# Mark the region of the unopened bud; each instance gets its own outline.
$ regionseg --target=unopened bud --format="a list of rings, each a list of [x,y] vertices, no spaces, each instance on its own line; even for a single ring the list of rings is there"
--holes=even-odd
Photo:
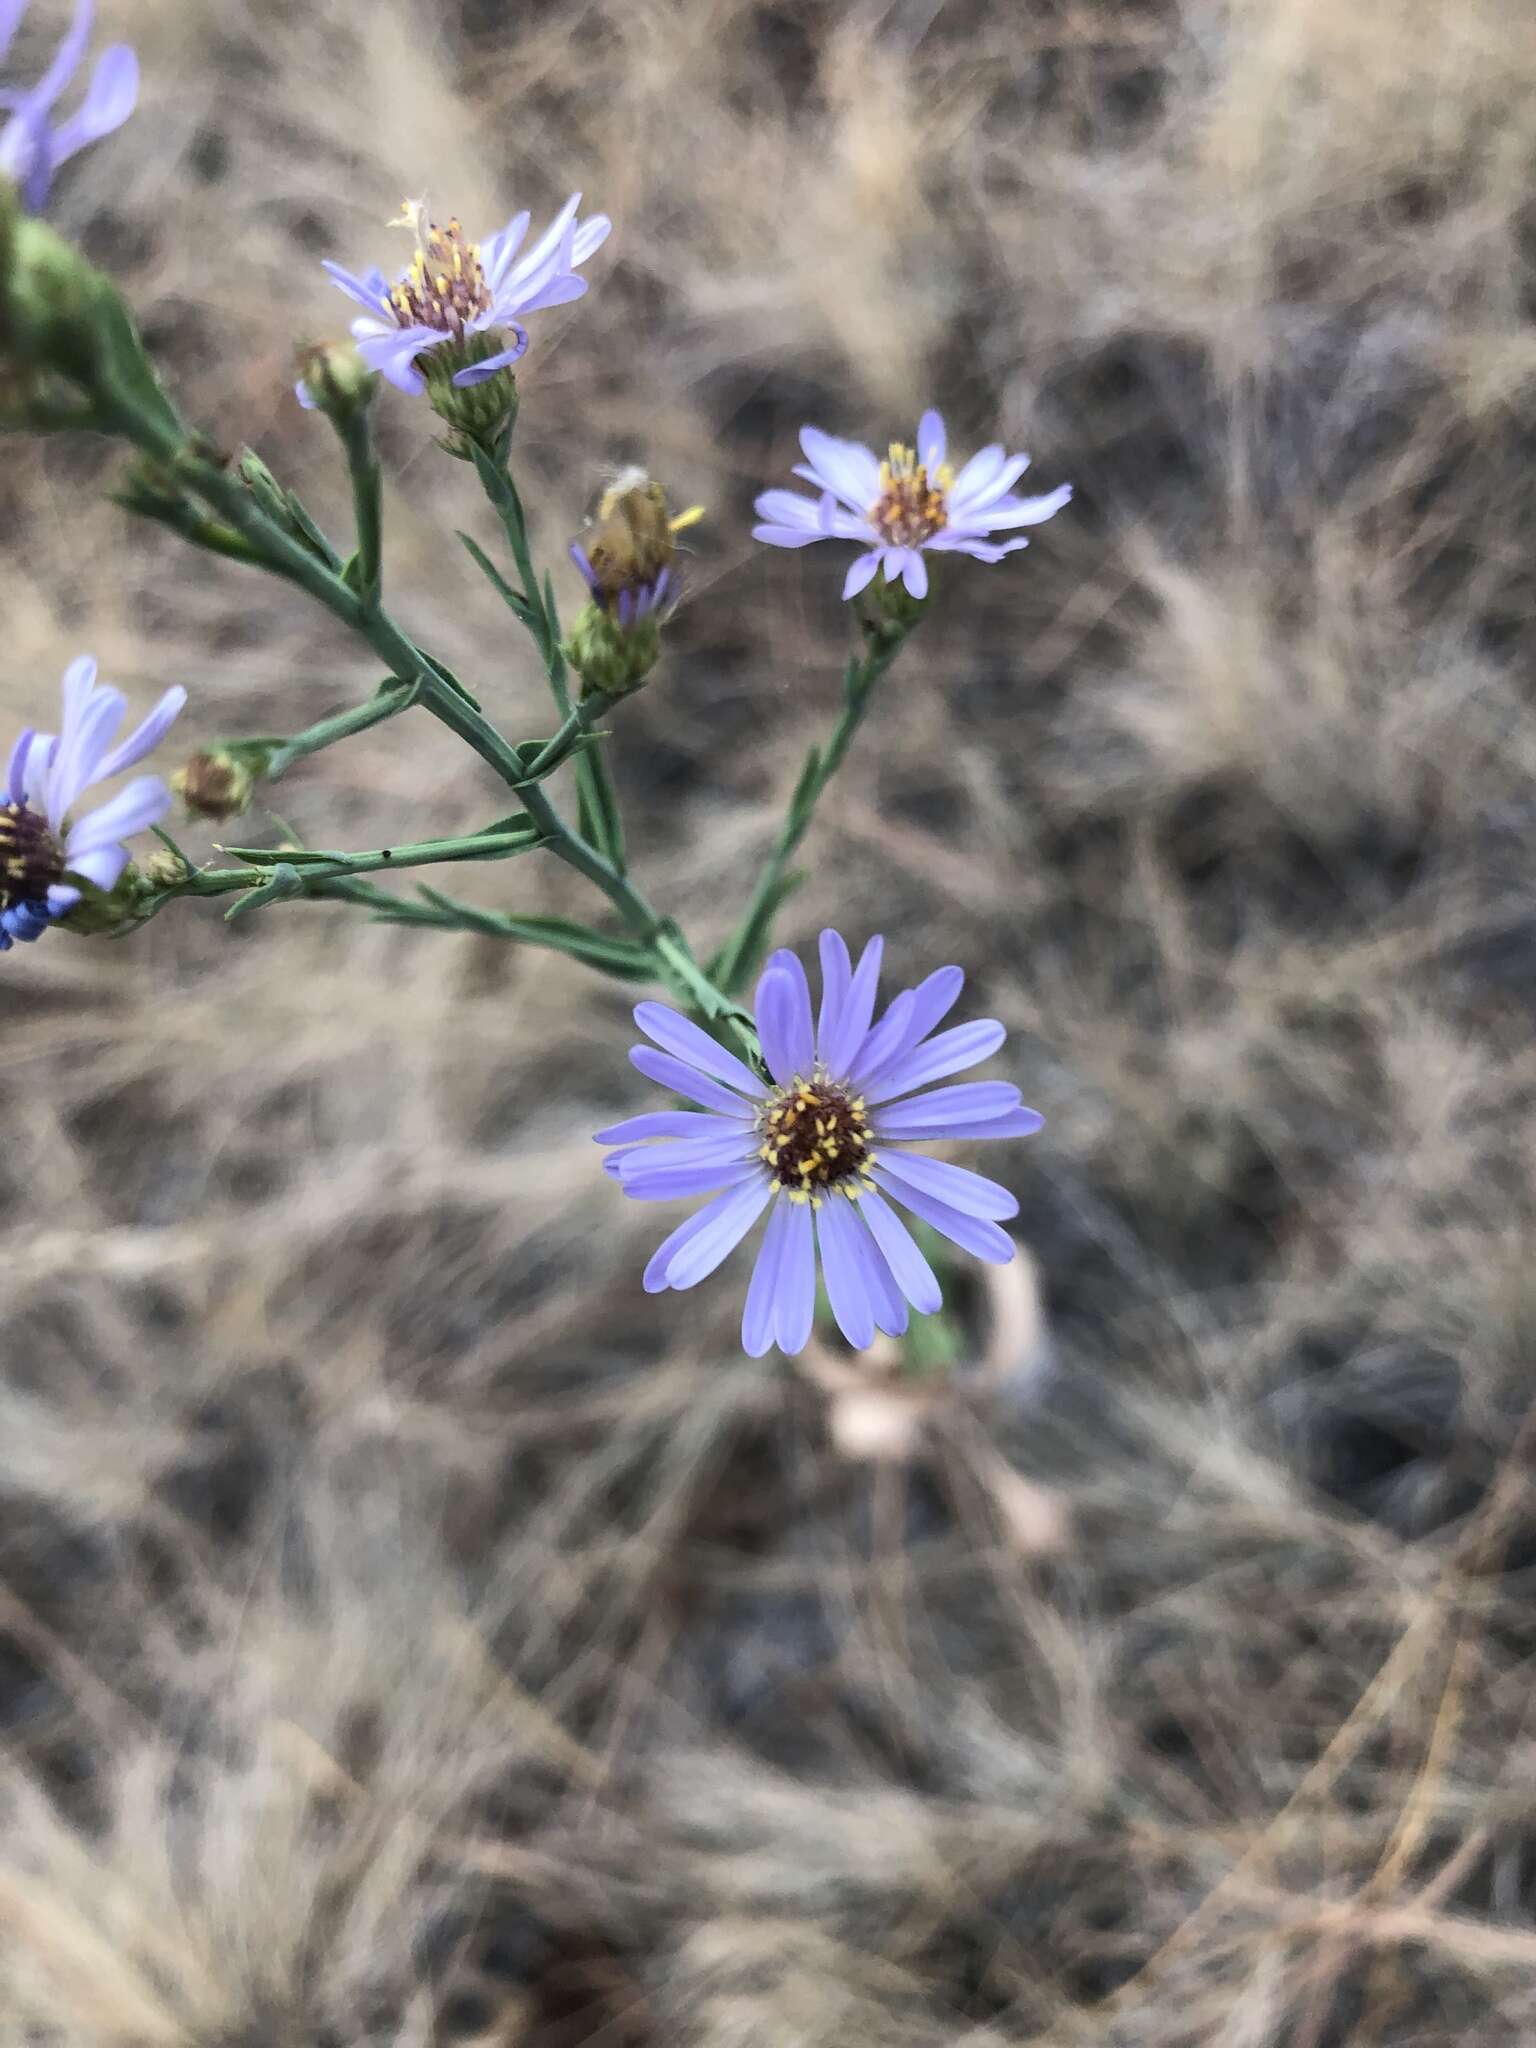
[[[581,676],[586,691],[616,698],[630,694],[646,680],[660,657],[660,628],[654,611],[627,625],[594,601],[580,609],[562,650],[572,669]]]
[[[300,351],[301,380],[296,390],[302,404],[321,411],[339,425],[367,410],[379,389],[380,376],[369,368],[354,343],[347,341],[311,345]]]
[[[188,879],[191,873],[190,865],[179,855],[166,848],[161,848],[147,858],[143,870],[144,881],[150,887],[157,890],[178,887]]]
[[[256,778],[247,762],[235,751],[219,749],[195,752],[183,766],[171,775],[170,782],[190,814],[213,820],[223,820],[243,814],[249,807]]]
[[[81,901],[58,921],[59,928],[79,936],[123,936],[145,922],[153,907],[152,892],[140,870],[130,860],[111,891],[102,891],[78,876],[71,877],[71,885],[79,889]]]

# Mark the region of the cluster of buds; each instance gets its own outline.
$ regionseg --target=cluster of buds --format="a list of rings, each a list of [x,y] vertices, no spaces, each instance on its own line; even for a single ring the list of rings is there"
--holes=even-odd
[[[573,624],[564,653],[589,692],[621,698],[640,686],[655,666],[660,650],[660,626],[680,591],[676,536],[704,516],[700,505],[670,516],[664,487],[638,468],[625,471],[602,495],[595,519],[570,551],[591,595]]]

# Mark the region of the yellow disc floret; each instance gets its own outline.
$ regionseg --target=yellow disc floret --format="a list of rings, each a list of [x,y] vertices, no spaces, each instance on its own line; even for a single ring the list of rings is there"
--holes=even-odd
[[[947,495],[955,480],[949,465],[938,465],[931,477],[927,466],[917,460],[916,450],[893,442],[880,469],[880,495],[868,514],[882,541],[889,546],[918,547],[947,525]]]
[[[874,1159],[864,1099],[819,1074],[775,1091],[759,1112],[760,1155],[779,1187],[794,1200],[818,1206],[825,1195],[835,1193],[854,1199],[874,1186],[868,1170]]]
[[[479,245],[468,241],[458,220],[452,217],[445,227],[428,219],[422,202],[408,202],[393,225],[410,227],[416,238],[417,250],[409,271],[388,293],[391,308],[402,327],[427,326],[462,339],[468,323],[492,310],[492,296],[484,272]]]

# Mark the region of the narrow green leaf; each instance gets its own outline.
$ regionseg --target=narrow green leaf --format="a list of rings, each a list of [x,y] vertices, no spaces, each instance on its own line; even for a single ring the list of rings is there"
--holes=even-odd
[[[478,544],[469,534],[459,531],[457,536],[494,589],[522,625],[531,631],[534,627],[535,614],[523,596],[514,590]]]

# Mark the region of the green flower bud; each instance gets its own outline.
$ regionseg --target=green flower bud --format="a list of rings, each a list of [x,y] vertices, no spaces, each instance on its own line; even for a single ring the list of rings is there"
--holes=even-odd
[[[367,366],[354,343],[349,341],[310,345],[300,352],[301,393],[339,427],[368,409],[379,390],[380,377]]]
[[[625,627],[613,613],[591,601],[576,616],[562,651],[572,669],[582,677],[585,694],[597,693],[612,698],[624,697],[639,688],[656,665],[660,652],[660,630],[654,614]]]

